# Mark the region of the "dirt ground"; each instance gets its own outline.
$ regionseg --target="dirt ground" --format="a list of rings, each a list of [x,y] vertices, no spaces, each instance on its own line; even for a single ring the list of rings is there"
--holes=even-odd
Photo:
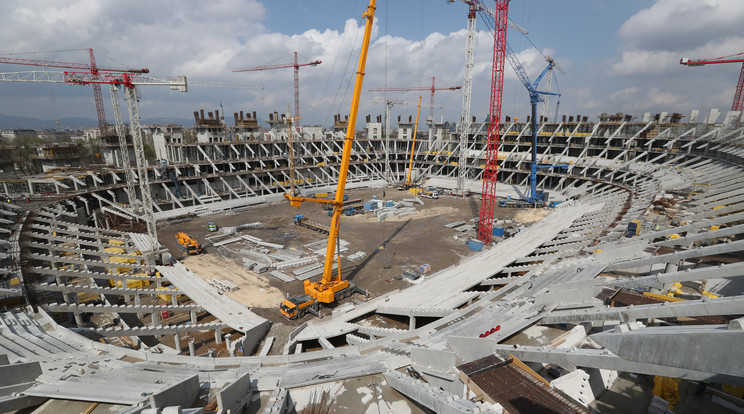
[[[212,219],[220,228],[261,221],[263,228],[243,230],[240,234],[259,238],[266,242],[285,245],[285,251],[308,256],[306,244],[319,241],[323,247],[328,235],[295,226],[292,222],[294,214],[303,214],[312,222],[325,226],[329,225],[330,217],[318,204],[306,202],[299,209],[291,207],[286,201],[251,207],[239,212],[195,218],[177,223],[165,223],[158,226],[159,241],[168,248],[172,255],[205,280],[213,277],[219,280],[228,280],[240,286],[240,290],[230,293],[231,297],[249,307],[256,313],[274,323],[273,331],[289,331],[304,321],[286,321],[279,312],[278,305],[285,297],[304,293],[302,281],[286,283],[266,273],[258,274],[243,267],[241,249],[257,248],[255,244],[245,241],[239,241],[220,247],[211,246],[207,237],[216,235],[207,231],[206,222]],[[375,296],[410,286],[410,280],[402,274],[404,270],[418,273],[419,265],[430,264],[432,274],[454,264],[474,253],[467,246],[467,240],[476,236],[474,230],[462,233],[443,226],[449,223],[470,220],[477,216],[478,196],[465,199],[445,196],[439,199],[423,199],[424,205],[413,204],[419,209],[416,214],[400,218],[389,218],[380,222],[374,213],[341,217],[340,239],[349,242],[348,251],[342,253],[342,275]],[[399,201],[404,198],[414,198],[411,193],[389,189],[364,189],[346,191],[350,199],[370,200],[374,195],[380,200]],[[178,248],[175,233],[185,231],[205,246],[207,254],[188,257]],[[520,221],[527,223],[540,219],[548,211],[536,210],[525,212],[515,209],[497,208],[493,215],[499,219],[513,219],[521,213]],[[359,251],[365,252],[366,256],[355,262],[350,262],[344,258]],[[362,301],[358,294],[347,300]],[[283,269],[284,274],[291,274],[291,269]],[[318,257],[317,262],[322,264],[324,257]]]

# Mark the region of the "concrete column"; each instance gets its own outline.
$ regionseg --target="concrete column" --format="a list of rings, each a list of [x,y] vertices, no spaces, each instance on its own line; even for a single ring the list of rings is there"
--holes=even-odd
[[[33,184],[30,179],[26,182],[28,183],[29,193],[30,195],[34,195],[33,188]]]
[[[196,356],[195,349],[195,343],[194,339],[189,339],[188,343],[189,353],[190,356]]]
[[[181,340],[180,335],[179,333],[175,333],[174,336],[174,340],[175,348],[179,354],[182,352]]]
[[[124,296],[123,294],[125,304],[130,304],[131,300],[132,300],[130,295],[126,294]]]
[[[208,355],[213,358],[215,358],[217,357],[217,353],[216,349],[212,348],[210,348],[208,352]]]
[[[232,339],[232,334],[229,333],[225,335],[225,344],[230,356],[232,357],[234,356],[234,352],[232,348],[232,344],[231,337]]]
[[[223,341],[222,338],[222,334],[221,329],[215,329],[214,333],[215,343],[219,345],[220,343],[221,345]]]
[[[178,306],[178,298],[176,294],[172,294],[171,297],[171,301],[173,306]]]
[[[152,321],[152,325],[153,327],[157,327],[160,325],[159,316],[159,311],[155,310],[154,310],[151,315]]]
[[[82,327],[84,322],[82,316],[80,312],[74,312],[74,320],[78,327]]]
[[[415,317],[411,315],[410,317],[409,315],[409,330],[413,330],[416,329],[416,322]]]
[[[195,310],[191,310],[193,311],[190,311],[191,319],[191,323],[193,324],[197,324],[198,322],[197,317],[197,313]]]
[[[134,297],[134,302],[135,306],[140,306],[141,304],[141,299],[139,294],[135,292]],[[137,315],[137,317],[141,319],[143,316],[144,315],[140,312],[138,312]]]

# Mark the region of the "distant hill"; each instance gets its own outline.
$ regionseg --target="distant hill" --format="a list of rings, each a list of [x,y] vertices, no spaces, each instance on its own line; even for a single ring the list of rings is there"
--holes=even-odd
[[[55,129],[58,127],[64,129],[95,128],[98,124],[97,120],[88,118],[76,117],[63,118],[59,119],[59,126],[56,120],[44,120],[36,118],[9,116],[0,113],[0,129],[10,129],[14,128],[23,129]],[[187,126],[191,126],[195,123],[193,119],[168,117],[163,117],[159,118],[145,118],[141,119],[141,124],[174,124]],[[108,120],[109,124],[113,125],[113,120]]]

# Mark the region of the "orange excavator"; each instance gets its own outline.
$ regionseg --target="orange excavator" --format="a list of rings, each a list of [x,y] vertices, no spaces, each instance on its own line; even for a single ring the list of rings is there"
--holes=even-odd
[[[281,314],[290,319],[297,319],[310,312],[318,317],[320,304],[329,305],[342,298],[350,296],[353,292],[366,293],[352,282],[342,279],[339,255],[338,271],[334,275],[333,268],[333,263],[338,243],[340,220],[344,206],[344,195],[354,137],[355,125],[358,113],[367,56],[376,6],[376,0],[371,0],[363,16],[366,20],[365,30],[359,60],[354,90],[342,155],[337,187],[334,200],[296,196],[292,194],[283,195],[290,201],[291,206],[298,207],[306,201],[331,205],[333,209],[322,278],[319,282],[304,281],[304,295],[289,298],[280,304]]]

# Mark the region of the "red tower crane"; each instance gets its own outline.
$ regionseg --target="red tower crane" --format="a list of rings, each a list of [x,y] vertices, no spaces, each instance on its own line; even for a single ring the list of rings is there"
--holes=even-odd
[[[730,63],[735,63],[742,62],[742,66],[732,105],[731,110],[736,111],[742,111],[744,108],[744,51],[742,53],[721,57],[706,59],[696,59],[682,58],[679,63],[690,67],[695,66],[702,66],[707,64]]]
[[[500,135],[500,122],[502,102],[506,52],[506,39],[508,19],[508,6],[509,0],[496,0],[494,18],[495,22],[494,33],[494,45],[488,125],[488,133],[485,153],[486,157],[482,177],[482,190],[478,231],[478,239],[485,244],[490,243],[492,237],[493,219],[496,191],[498,150]]]
[[[369,91],[399,91],[403,92],[412,91],[431,91],[430,106],[430,114],[429,121],[433,122],[434,101],[434,97],[435,91],[440,90],[457,90],[462,88],[462,86],[447,87],[443,87],[437,88],[435,85],[435,77],[432,77],[432,84],[430,88],[425,86],[409,87],[399,87],[379,88],[369,89]]]
[[[294,63],[284,64],[266,65],[233,70],[233,72],[237,72],[258,71],[294,67],[294,94],[295,114],[294,114],[296,126],[299,126],[300,111],[299,96],[299,68],[303,66],[316,66],[322,63],[321,59],[310,62],[298,64],[297,52],[295,50],[294,55]]]
[[[28,59],[5,57],[0,57],[0,63],[7,64],[23,65],[72,69],[77,69],[89,71],[94,77],[98,77],[100,71],[120,73],[136,73],[138,74],[149,73],[148,68],[138,69],[123,69],[101,68],[97,67],[94,56],[93,49],[89,47],[90,64],[80,63],[61,62],[57,61]],[[106,135],[107,131],[107,122],[102,97],[101,88],[99,83],[94,83],[93,85],[98,121],[99,130],[102,137]]]

